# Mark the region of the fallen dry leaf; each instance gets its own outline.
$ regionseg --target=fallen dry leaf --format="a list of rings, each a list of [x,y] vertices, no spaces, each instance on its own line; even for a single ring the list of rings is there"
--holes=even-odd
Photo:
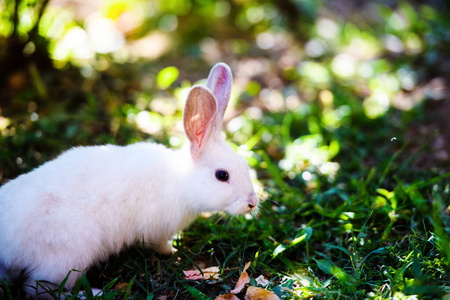
[[[256,281],[259,285],[264,286],[268,285],[269,283],[269,281],[262,275],[260,275],[260,276],[256,278]]]
[[[116,291],[120,291],[121,292],[125,291],[129,284],[130,283],[122,282],[118,282],[120,283],[116,284],[115,289]]]
[[[250,286],[247,290],[246,294],[244,299],[247,300],[280,300],[280,299],[277,295],[270,291],[261,288]]]
[[[183,271],[185,276],[185,279],[197,280],[201,280],[218,279],[220,275],[220,269],[217,267],[208,267],[210,268],[202,269],[202,273],[198,270],[193,270]]]
[[[214,299],[217,300],[239,300],[239,298],[238,298],[233,294],[223,294],[225,295],[221,295]]]
[[[246,264],[242,273],[235,287],[231,292],[229,293],[236,294],[240,293],[243,288],[244,288],[246,284],[250,282],[250,279],[247,272],[246,271],[250,265],[251,263],[251,261]]]

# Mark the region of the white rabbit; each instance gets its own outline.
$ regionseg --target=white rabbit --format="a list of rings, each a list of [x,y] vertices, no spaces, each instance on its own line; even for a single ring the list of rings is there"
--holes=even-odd
[[[35,281],[47,281],[58,285],[67,275],[70,269],[83,270],[128,246],[142,241],[162,253],[169,253],[173,250],[169,242],[172,236],[187,226],[203,211],[224,211],[231,214],[244,214],[254,211],[258,204],[258,198],[254,191],[245,159],[235,153],[223,139],[221,133],[224,113],[230,96],[232,77],[229,67],[221,62],[210,71],[206,87],[199,85],[193,87],[187,98],[183,114],[183,123],[189,143],[179,150],[171,150],[161,145],[141,142],[123,147],[111,145],[73,148],[29,173],[20,176],[0,187],[0,262],[10,279],[23,270],[30,274],[28,285],[36,287]],[[65,286],[70,289],[81,275],[81,272],[72,272]],[[28,287],[28,292],[36,292],[32,287]]]

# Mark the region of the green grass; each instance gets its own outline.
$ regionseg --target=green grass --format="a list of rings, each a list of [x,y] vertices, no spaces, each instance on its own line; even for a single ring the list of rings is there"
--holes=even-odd
[[[450,293],[449,275],[450,253],[449,223],[448,208],[450,204],[450,173],[443,170],[413,171],[409,168],[414,162],[409,156],[407,142],[392,142],[386,132],[394,112],[368,126],[355,131],[353,127],[340,128],[326,134],[333,140],[339,139],[339,153],[333,160],[341,165],[332,179],[311,168],[316,180],[307,181],[299,174],[289,178],[268,153],[270,144],[279,142],[280,151],[298,137],[291,132],[302,128],[303,119],[293,122],[286,122],[286,116],[268,115],[260,124],[254,124],[256,135],[253,152],[246,152],[250,162],[257,171],[264,190],[264,200],[257,215],[251,218],[217,215],[198,219],[173,242],[178,251],[173,257],[163,257],[138,246],[127,250],[84,275],[74,290],[86,290],[88,299],[95,298],[89,287],[104,288],[104,294],[96,299],[156,299],[160,296],[181,299],[190,298],[201,299],[214,298],[233,289],[245,263],[253,261],[248,271],[254,286],[258,276],[263,275],[271,282],[265,287],[285,299],[337,299],[390,298],[403,299],[409,296],[427,299],[438,299]],[[49,121],[43,118],[29,130],[2,139],[4,162],[14,162],[12,144],[24,149],[29,142],[33,150],[49,140],[34,140],[33,134]],[[183,270],[219,266],[221,273],[221,280],[201,282],[183,279]],[[264,143],[259,127],[273,136],[270,143]],[[32,168],[33,155],[24,150],[23,157],[30,158],[22,164]],[[362,143],[366,149],[354,149],[354,143]],[[365,164],[368,159],[374,159],[373,167]],[[398,131],[397,140],[404,139],[403,132]],[[115,291],[119,283],[125,290]],[[297,112],[289,112],[293,120]],[[271,128],[263,123],[274,122]],[[3,284],[3,290],[8,291],[7,285]],[[280,132],[288,132],[284,137]],[[416,155],[429,155],[423,152]]]

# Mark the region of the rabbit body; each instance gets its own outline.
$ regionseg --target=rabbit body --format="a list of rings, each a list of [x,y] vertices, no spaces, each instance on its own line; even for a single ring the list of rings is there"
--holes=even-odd
[[[29,285],[35,286],[34,281],[44,280],[58,285],[72,268],[81,271],[130,245],[141,242],[162,253],[170,253],[173,247],[167,242],[175,234],[187,226],[203,211],[225,211],[231,214],[247,213],[255,209],[259,200],[254,192],[245,159],[237,155],[220,135],[223,112],[219,110],[223,96],[213,91],[221,91],[224,83],[228,84],[231,79],[228,68],[221,63],[210,75],[208,88],[194,87],[188,97],[183,116],[186,133],[190,143],[176,151],[161,145],[142,142],[122,147],[111,145],[73,148],[29,173],[20,176],[0,188],[0,266],[4,266],[9,277],[13,277],[26,268],[30,275]],[[81,272],[72,272],[65,286],[71,288],[76,280],[81,276]],[[230,177],[225,181],[214,176],[217,170],[225,170]]]
[[[167,240],[194,219],[198,213],[194,208],[185,207],[190,201],[174,194],[181,191],[175,188],[181,179],[179,173],[169,179],[170,173],[166,171],[181,166],[186,166],[185,172],[189,172],[189,167],[182,159],[179,151],[171,151],[160,145],[145,143],[139,143],[125,147],[108,146],[75,148],[66,152],[56,159],[25,175],[20,176],[0,189],[0,225],[0,258],[6,265],[31,270],[33,278],[46,280],[52,282],[60,282],[71,269],[83,270],[94,263],[120,251],[123,247],[141,240],[152,242],[154,248],[166,253],[171,252]]]

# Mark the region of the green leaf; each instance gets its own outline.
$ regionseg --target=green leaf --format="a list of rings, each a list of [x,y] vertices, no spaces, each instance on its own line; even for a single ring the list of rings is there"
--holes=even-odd
[[[117,281],[118,281],[119,277],[117,277],[114,279],[106,285],[106,286],[102,289],[106,291],[112,289]]]
[[[337,266],[323,259],[319,259],[321,260],[315,260],[318,266],[322,271],[326,273],[334,276],[338,279],[341,284],[350,288],[350,290],[354,291],[356,289],[355,284],[355,279],[343,270]]]
[[[285,245],[281,244],[279,245],[278,245],[275,249],[272,254],[273,259],[274,258],[281,253],[286,250],[287,247]]]
[[[78,295],[81,289],[82,283],[82,279],[80,279],[82,278],[78,279],[75,283],[73,288],[71,292],[73,296],[74,295]],[[72,271],[79,272],[79,271],[73,269]]]
[[[83,271],[82,280],[82,284],[84,291],[84,292],[88,298],[92,298],[93,296],[93,292],[91,287],[89,283],[85,273]]]
[[[171,66],[163,69],[158,73],[156,80],[157,86],[162,89],[167,89],[171,84],[175,82],[179,75],[179,70],[175,67]]]
[[[306,233],[302,235],[301,236],[296,238],[291,242],[290,246],[293,246],[297,244],[306,239],[307,235]]]
[[[132,279],[129,282],[126,290],[123,297],[124,300],[128,299],[128,298],[131,293],[131,289],[134,282],[136,278],[136,275],[134,275]]]
[[[248,94],[252,96],[256,96],[260,93],[261,89],[261,85],[258,82],[254,81],[250,81],[247,85],[246,90]]]
[[[64,279],[59,286],[58,293],[58,295],[62,295],[64,291],[65,285],[72,271],[69,271],[67,275]]]
[[[323,259],[316,260],[315,258],[315,260],[319,269],[328,274],[331,274],[332,276],[332,265],[327,261]]]
[[[198,300],[210,300],[210,297],[201,292],[197,289],[193,287],[189,286],[186,285],[185,287],[194,298]]]

